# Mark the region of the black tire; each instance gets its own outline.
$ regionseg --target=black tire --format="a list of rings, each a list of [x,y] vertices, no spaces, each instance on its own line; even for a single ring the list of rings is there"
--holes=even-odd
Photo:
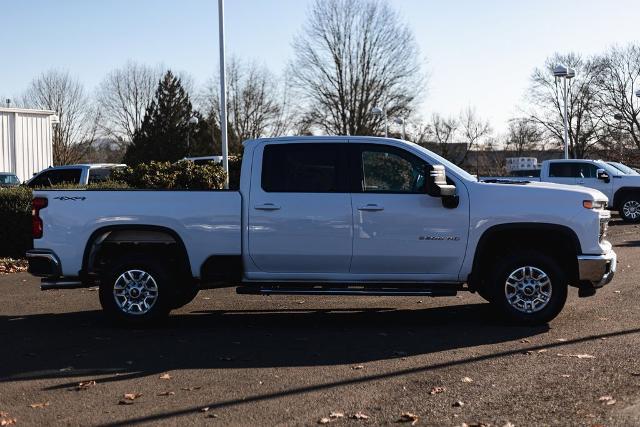
[[[184,289],[179,290],[174,298],[172,305],[172,309],[177,309],[182,307],[188,304],[193,301],[199,292],[199,288],[193,286],[189,286]]]
[[[557,261],[551,257],[536,251],[519,251],[514,253],[498,258],[488,274],[486,282],[486,292],[489,300],[503,317],[510,322],[522,325],[538,325],[547,323],[556,317],[562,310],[566,302],[568,283],[564,272]],[[522,288],[518,289],[519,284]]]
[[[624,222],[632,223],[636,223],[640,222],[640,194],[631,194],[624,197],[620,202],[618,211],[620,216]]]
[[[167,317],[172,307],[172,303],[175,299],[175,293],[172,274],[164,266],[162,260],[143,253],[132,252],[123,255],[112,262],[104,269],[100,275],[99,299],[104,312],[110,319],[122,325],[133,326],[140,326],[152,324]],[[128,292],[122,288],[127,284],[133,282],[141,296],[136,299],[132,289]],[[145,276],[135,271],[147,273],[153,282],[145,281]],[[125,309],[129,300],[132,304],[130,310]],[[148,290],[156,288],[155,298],[151,298],[154,292]],[[116,292],[121,295],[116,298]],[[125,276],[126,271],[130,274]]]

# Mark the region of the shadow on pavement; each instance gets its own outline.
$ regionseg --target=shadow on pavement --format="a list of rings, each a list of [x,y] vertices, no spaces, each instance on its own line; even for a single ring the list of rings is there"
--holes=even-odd
[[[0,382],[50,378],[68,378],[71,386],[78,377],[113,375],[100,382],[140,377],[178,369],[207,369],[311,366],[361,363],[438,352],[452,349],[504,342],[546,332],[548,327],[527,328],[506,326],[491,316],[489,304],[474,304],[410,310],[395,310],[376,308],[344,310],[207,311],[173,316],[159,328],[131,330],[112,327],[98,311],[34,315],[19,317],[0,316],[0,333],[5,343],[11,343],[11,351],[4,351],[0,365]]]

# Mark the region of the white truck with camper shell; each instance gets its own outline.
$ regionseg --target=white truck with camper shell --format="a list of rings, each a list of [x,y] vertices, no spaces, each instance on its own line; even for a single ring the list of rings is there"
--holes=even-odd
[[[239,191],[51,190],[34,192],[33,209],[34,249],[27,254],[30,273],[42,277],[42,289],[99,286],[99,297],[104,311],[115,320],[134,325],[164,318],[170,311],[191,301],[200,289],[234,285],[239,294],[397,295],[450,296],[464,290],[476,292],[493,304],[496,311],[517,324],[545,323],[557,316],[566,302],[568,285],[578,287],[580,296],[589,296],[612,280],[616,267],[616,255],[604,235],[611,215],[605,208],[608,198],[600,191],[583,187],[534,182],[485,183],[426,149],[412,143],[388,138],[339,136],[333,137],[286,137],[245,141]]]

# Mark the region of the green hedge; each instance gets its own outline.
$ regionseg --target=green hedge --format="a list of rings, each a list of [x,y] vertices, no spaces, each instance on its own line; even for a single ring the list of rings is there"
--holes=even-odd
[[[32,193],[30,189],[25,187],[19,187],[15,188],[10,188],[0,189],[0,257],[23,257],[26,251],[32,247],[31,220],[31,208]]]
[[[226,175],[221,166],[214,163],[198,165],[190,161],[181,161],[176,163],[151,161],[153,162],[140,164],[133,167],[120,168],[113,171],[111,175],[112,180],[122,182],[134,189],[162,189],[185,190],[210,190],[223,188]]]

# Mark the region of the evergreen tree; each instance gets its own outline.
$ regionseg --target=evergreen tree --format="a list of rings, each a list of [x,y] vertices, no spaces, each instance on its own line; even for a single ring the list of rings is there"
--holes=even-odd
[[[130,165],[134,165],[152,160],[159,161],[177,161],[187,155],[187,139],[190,131],[193,137],[193,129],[190,129],[188,121],[194,114],[188,95],[182,86],[180,79],[169,70],[160,81],[153,100],[146,111],[145,116],[140,128],[134,135],[133,140],[124,157],[124,162]]]

